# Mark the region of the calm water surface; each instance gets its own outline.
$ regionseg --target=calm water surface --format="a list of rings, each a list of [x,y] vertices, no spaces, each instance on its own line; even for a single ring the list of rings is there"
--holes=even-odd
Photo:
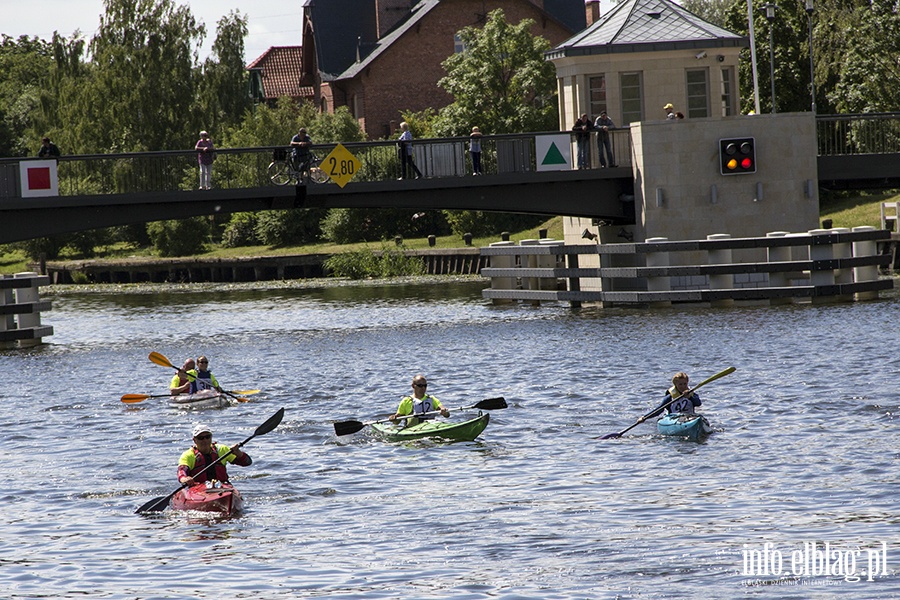
[[[877,302],[821,306],[576,310],[563,305],[493,307],[481,299],[481,281],[308,288],[156,288],[147,293],[61,291],[48,296],[54,309],[43,317],[57,332],[38,350],[0,351],[0,481],[0,598],[371,598],[534,599],[653,598],[900,598],[900,513],[897,493],[898,363],[895,343],[900,311],[896,292]],[[283,405],[287,413],[280,427],[246,445],[254,465],[229,470],[248,507],[241,517],[219,520],[171,512],[145,518],[132,513],[141,503],[174,490],[177,457],[190,443],[190,424],[199,418],[211,424],[219,441],[239,442]],[[428,375],[431,391],[452,409],[501,395],[509,402],[475,443],[386,444],[363,433],[337,438],[330,423],[345,419],[373,420],[391,413],[417,371]],[[733,364],[738,371],[703,388],[703,410],[718,431],[703,444],[660,438],[648,423],[614,441],[595,437],[625,428],[655,405],[674,371],[687,370],[695,383]],[[163,394],[173,372],[146,359],[155,350],[179,364],[188,355],[206,354],[225,389],[263,389],[252,402],[199,414],[173,410],[155,398],[132,406],[120,403],[122,393]],[[826,542],[829,575],[822,575]]]

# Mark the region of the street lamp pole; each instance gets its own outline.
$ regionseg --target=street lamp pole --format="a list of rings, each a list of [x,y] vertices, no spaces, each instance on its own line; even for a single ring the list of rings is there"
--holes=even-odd
[[[805,8],[808,16],[809,38],[810,81],[811,103],[811,110],[814,115],[816,114],[816,103],[815,94],[814,71],[813,46],[813,27],[812,18],[814,10],[814,0],[805,0]]]
[[[774,114],[776,111],[775,88],[774,62],[773,31],[776,5],[770,2],[764,6],[766,13],[766,18],[769,24],[769,39],[770,61],[771,98],[772,105],[770,110]]]

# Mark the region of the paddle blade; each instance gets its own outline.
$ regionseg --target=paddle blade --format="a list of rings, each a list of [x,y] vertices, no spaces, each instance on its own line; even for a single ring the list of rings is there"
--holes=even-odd
[[[484,410],[495,410],[504,409],[509,406],[503,397],[498,397],[496,398],[491,398],[483,400],[475,404],[473,408]]]
[[[355,433],[361,430],[365,427],[365,423],[354,420],[347,421],[333,423],[336,435],[339,436],[347,435]]]
[[[599,437],[594,439],[599,439],[603,440],[608,439],[616,439],[622,436],[621,435],[621,434],[617,432],[613,432],[615,433],[610,433]]]
[[[151,513],[156,512],[162,512],[168,507],[169,501],[174,494],[164,497],[157,497],[149,501],[137,509],[136,508],[135,514]]]
[[[143,401],[151,397],[150,395],[142,394],[126,394],[121,397],[121,402],[126,403],[138,403]]]
[[[264,435],[275,429],[281,422],[284,415],[285,410],[283,407],[262,424],[255,430],[254,437]]]
[[[253,395],[257,394],[261,392],[261,390],[256,389],[254,390],[234,390],[227,393],[234,394],[244,396]]]
[[[176,368],[165,356],[157,352],[151,352],[148,357],[150,361],[158,365],[163,366],[169,367]]]

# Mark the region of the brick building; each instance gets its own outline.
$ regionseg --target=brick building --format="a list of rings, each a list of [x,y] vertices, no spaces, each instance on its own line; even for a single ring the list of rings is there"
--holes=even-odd
[[[274,105],[278,98],[285,96],[289,97],[297,102],[313,101],[315,96],[311,85],[301,86],[302,68],[302,46],[278,46],[270,48],[246,67],[249,73],[250,85],[250,93],[255,101]]]
[[[314,101],[322,111],[333,112],[337,107],[347,106],[371,139],[392,136],[401,119],[401,111],[422,111],[428,108],[440,109],[453,100],[436,82],[447,74],[440,65],[447,57],[461,50],[454,35],[464,27],[484,24],[488,13],[498,8],[503,9],[508,21],[515,24],[526,18],[534,20],[533,34],[545,37],[555,46],[586,26],[585,0],[305,0],[300,85],[313,89]]]

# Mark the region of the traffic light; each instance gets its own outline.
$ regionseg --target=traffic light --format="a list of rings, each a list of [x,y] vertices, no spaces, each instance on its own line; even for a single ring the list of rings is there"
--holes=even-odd
[[[755,173],[756,169],[755,138],[742,138],[720,139],[719,143],[720,165],[720,171],[722,175],[744,174]]]

